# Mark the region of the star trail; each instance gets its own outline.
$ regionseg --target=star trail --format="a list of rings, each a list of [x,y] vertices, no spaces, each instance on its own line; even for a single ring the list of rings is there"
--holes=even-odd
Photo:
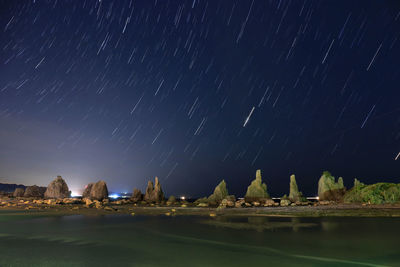
[[[0,182],[47,185],[57,175],[62,175],[74,191],[91,181],[104,179],[112,191],[132,191],[133,187],[144,188],[148,180],[158,176],[167,194],[198,196],[207,195],[221,179],[225,179],[232,194],[243,195],[256,170],[260,168],[272,196],[287,193],[290,175],[294,173],[300,188],[306,195],[314,195],[317,190],[316,184],[322,171],[329,170],[336,176],[342,176],[346,185],[351,187],[354,177],[368,184],[381,181],[397,182],[400,174],[399,156],[400,148],[400,7],[399,1],[218,1],[204,0],[182,1],[163,0],[147,1],[73,1],[10,1],[0,1]]]

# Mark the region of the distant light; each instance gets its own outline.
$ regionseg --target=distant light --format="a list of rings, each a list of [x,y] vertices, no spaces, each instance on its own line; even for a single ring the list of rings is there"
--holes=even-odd
[[[316,196],[316,199],[319,200],[319,196]]]
[[[71,192],[71,197],[79,197],[82,195],[76,192]]]
[[[181,200],[185,200],[185,196],[181,196],[180,198]]]
[[[110,197],[108,198],[111,198],[116,199],[120,197],[118,194],[112,194],[108,196]]]

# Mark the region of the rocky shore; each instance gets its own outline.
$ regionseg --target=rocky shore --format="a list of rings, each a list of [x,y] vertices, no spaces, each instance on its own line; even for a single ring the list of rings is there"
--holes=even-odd
[[[400,217],[400,204],[375,205],[357,204],[346,204],[330,202],[318,202],[300,206],[281,206],[277,205],[269,207],[252,206],[248,207],[229,207],[225,208],[213,207],[200,207],[193,203],[179,201],[169,205],[165,203],[156,204],[138,203],[134,203],[130,200],[117,200],[111,201],[107,199],[102,201],[77,198],[53,199],[42,199],[1,197],[0,200],[0,215],[6,213],[14,213],[17,215],[105,215],[117,214],[138,215],[152,215],[175,216],[185,215],[208,216],[275,216],[308,217],[341,216],[368,217]]]
[[[0,210],[11,212],[16,211],[20,214],[86,214],[90,215],[103,214],[158,215],[172,216],[179,215],[224,216],[298,216],[307,217],[330,216],[400,216],[400,184],[381,183],[370,185],[366,185],[355,179],[353,188],[347,191],[341,177],[337,180],[328,172],[324,172],[318,182],[318,197],[315,202],[308,201],[299,190],[295,176],[291,174],[289,185],[289,194],[275,200],[271,198],[268,192],[266,183],[262,181],[261,171],[257,170],[255,179],[248,186],[245,196],[237,199],[234,195],[229,195],[226,182],[222,180],[215,188],[213,193],[208,197],[204,197],[190,202],[184,199],[178,199],[173,196],[165,197],[157,176],[155,182],[149,181],[144,195],[139,189],[134,188],[131,198],[109,199],[107,184],[103,181],[88,184],[84,189],[82,197],[72,198],[67,184],[60,175],[46,187],[32,186],[15,188],[15,192],[0,194]]]

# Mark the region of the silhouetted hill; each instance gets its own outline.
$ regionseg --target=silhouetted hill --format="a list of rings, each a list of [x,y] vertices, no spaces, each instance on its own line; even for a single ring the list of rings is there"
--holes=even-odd
[[[26,189],[26,186],[21,184],[14,184],[0,183],[0,191],[12,193],[17,188],[22,188]]]

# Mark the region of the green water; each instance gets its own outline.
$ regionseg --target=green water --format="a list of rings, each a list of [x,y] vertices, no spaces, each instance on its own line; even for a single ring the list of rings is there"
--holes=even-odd
[[[180,216],[170,217],[122,216],[118,215],[100,216],[29,217],[0,213],[0,266],[380,266],[400,266],[400,218],[241,218],[216,218]]]

